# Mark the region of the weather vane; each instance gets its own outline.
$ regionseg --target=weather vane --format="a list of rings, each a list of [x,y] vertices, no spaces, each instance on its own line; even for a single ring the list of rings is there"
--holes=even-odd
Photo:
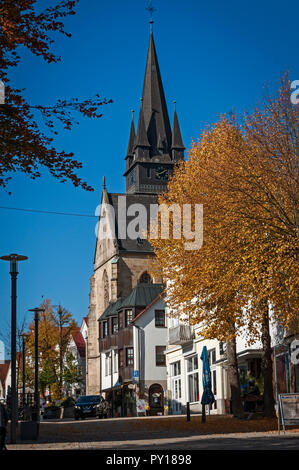
[[[153,12],[156,11],[156,7],[155,9],[152,4],[152,0],[149,0],[149,4],[147,8],[145,9],[149,11],[150,15],[150,22],[152,25],[153,21]]]

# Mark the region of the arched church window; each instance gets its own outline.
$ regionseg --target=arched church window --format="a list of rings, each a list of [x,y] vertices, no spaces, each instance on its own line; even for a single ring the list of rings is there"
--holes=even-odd
[[[108,276],[106,270],[105,270],[103,274],[103,289],[104,303],[104,307],[107,308],[109,304],[109,283]]]
[[[139,282],[142,283],[152,283],[152,279],[150,275],[146,270],[140,277]]]

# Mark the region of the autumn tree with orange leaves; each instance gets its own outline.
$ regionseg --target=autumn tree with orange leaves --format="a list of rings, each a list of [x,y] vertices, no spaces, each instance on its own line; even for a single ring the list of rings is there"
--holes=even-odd
[[[40,314],[39,329],[39,346],[40,388],[43,392],[46,388],[54,399],[61,399],[64,393],[63,387],[64,365],[64,361],[67,351],[67,347],[72,336],[77,327],[77,324],[71,314],[64,308],[60,305],[54,307],[48,298],[40,306],[46,310]],[[26,343],[26,350],[27,362],[26,366],[27,372],[27,384],[33,386],[34,377],[35,332],[35,325],[32,321],[29,325]]]
[[[160,195],[159,203],[168,205],[175,204],[203,204],[203,245],[200,250],[185,250],[185,240],[159,238],[150,240],[163,270],[164,277],[169,286],[167,298],[170,306],[174,311],[187,310],[193,324],[201,324],[201,334],[207,338],[216,338],[227,343],[228,370],[233,404],[233,414],[238,417],[242,412],[235,342],[238,335],[246,330],[248,342],[259,338],[263,345],[262,368],[264,379],[264,403],[265,415],[274,415],[271,350],[269,322],[273,320],[287,330],[293,331],[298,325],[298,180],[298,125],[299,107],[290,102],[290,85],[287,75],[281,79],[281,86],[276,96],[267,95],[263,104],[239,123],[234,116],[223,117],[213,126],[205,130],[199,142],[192,144],[188,161],[180,164],[169,183],[167,193]]]
[[[52,176],[63,182],[70,181],[75,186],[90,191],[94,190],[76,174],[83,165],[73,158],[74,154],[57,150],[53,144],[53,138],[57,133],[57,123],[61,124],[65,129],[70,130],[75,122],[74,113],[77,112],[86,117],[93,118],[100,118],[102,114],[99,109],[103,105],[113,101],[101,98],[99,94],[81,101],[76,98],[71,98],[58,101],[52,105],[46,106],[40,103],[30,103],[23,97],[23,90],[13,88],[10,82],[10,72],[13,67],[17,67],[21,61],[20,50],[22,46],[48,63],[56,63],[61,59],[50,50],[54,40],[49,36],[55,32],[71,37],[65,30],[63,21],[67,17],[75,14],[75,7],[79,0],[61,0],[58,4],[48,7],[45,11],[37,12],[37,0],[0,0],[0,81],[5,87],[5,104],[0,104],[0,186],[5,189],[14,172],[21,172],[28,175],[33,179],[40,177],[42,167],[47,168]],[[50,132],[48,136],[42,131],[39,117],[46,126]]]

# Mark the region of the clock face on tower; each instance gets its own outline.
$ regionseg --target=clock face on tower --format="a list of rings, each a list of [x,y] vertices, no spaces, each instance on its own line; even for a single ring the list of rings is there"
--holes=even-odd
[[[158,167],[155,171],[155,177],[157,180],[164,181],[168,180],[168,170],[166,168],[162,167]]]

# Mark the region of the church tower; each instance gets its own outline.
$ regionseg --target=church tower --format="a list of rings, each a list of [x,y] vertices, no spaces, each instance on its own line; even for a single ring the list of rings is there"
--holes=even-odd
[[[151,29],[140,110],[136,136],[133,120],[132,122],[126,159],[126,171],[124,175],[126,178],[126,192],[130,194],[146,193],[147,194],[156,194],[166,189],[167,183],[176,162],[184,158],[184,146],[182,140],[176,109],[174,114],[173,129],[171,128],[160,71],[153,35],[151,21]]]
[[[158,61],[154,40],[151,20],[151,28],[143,88],[137,127],[135,130],[134,117],[133,113],[127,150],[125,158],[126,166],[124,175],[126,179],[126,194],[109,193],[104,179],[101,202],[101,210],[98,227],[98,233],[94,258],[94,271],[90,281],[90,298],[88,318],[87,359],[87,375],[86,380],[87,394],[98,394],[102,392],[101,379],[101,370],[103,366],[99,344],[101,333],[100,323],[109,309],[118,307],[123,299],[131,293],[133,288],[139,283],[150,282],[154,284],[160,283],[162,279],[150,279],[147,271],[150,267],[150,259],[154,257],[153,249],[146,239],[132,239],[127,236],[120,236],[117,224],[119,213],[123,215],[127,227],[134,217],[127,215],[126,210],[120,204],[120,195],[125,199],[126,207],[138,203],[146,208],[148,216],[150,215],[150,205],[157,203],[157,197],[160,192],[166,190],[168,181],[176,163],[184,158],[184,148],[177,113],[175,108],[172,128],[171,128]],[[116,221],[116,231],[112,237],[105,239],[101,236],[109,227],[110,222],[106,215],[105,204],[109,204],[113,209]]]

